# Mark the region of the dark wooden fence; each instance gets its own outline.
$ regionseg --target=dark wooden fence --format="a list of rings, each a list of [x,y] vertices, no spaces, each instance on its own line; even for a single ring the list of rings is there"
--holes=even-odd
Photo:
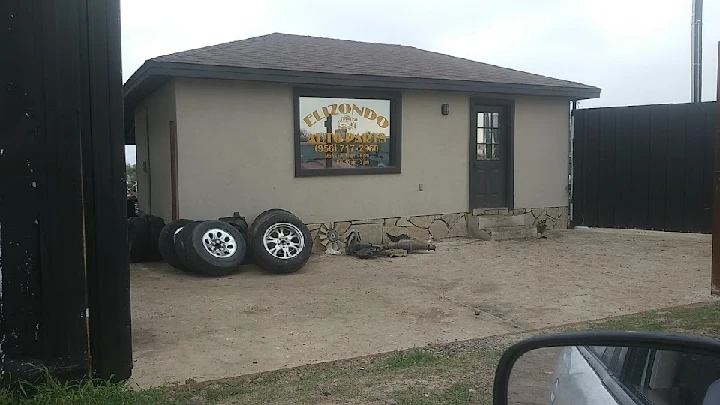
[[[129,281],[125,213],[124,154],[119,0],[6,0],[0,3],[0,47],[4,61],[0,81],[0,111],[3,127],[0,137],[0,384],[8,378],[33,378],[41,365],[60,378],[93,377],[122,379],[129,377],[132,366],[130,326]]]
[[[572,213],[572,224],[576,226],[647,229],[654,230],[710,233],[712,219],[714,133],[717,107],[714,102],[693,104],[652,105],[574,110]]]

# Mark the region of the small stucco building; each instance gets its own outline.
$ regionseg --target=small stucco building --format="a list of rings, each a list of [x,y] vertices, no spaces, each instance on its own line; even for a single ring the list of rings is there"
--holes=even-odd
[[[239,212],[250,220],[266,209],[280,207],[297,214],[316,234],[321,226],[343,232],[352,227],[360,229],[364,239],[380,243],[386,232],[405,232],[417,237],[466,236],[468,219],[474,215],[530,213],[529,220],[545,219],[548,227],[567,227],[571,103],[576,100],[600,97],[600,89],[583,84],[541,76],[405,46],[349,41],[277,33],[163,56],[146,61],[125,84],[126,142],[136,145],[139,209],[168,221],[175,218],[210,219]]]

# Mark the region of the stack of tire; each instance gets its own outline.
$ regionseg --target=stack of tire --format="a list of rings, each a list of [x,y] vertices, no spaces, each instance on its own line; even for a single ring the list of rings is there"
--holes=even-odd
[[[180,270],[214,277],[228,275],[239,271],[241,265],[254,263],[270,273],[283,274],[292,273],[301,269],[309,259],[312,251],[312,237],[307,227],[297,216],[283,209],[272,209],[261,213],[249,227],[243,217],[237,215],[216,220],[196,221],[181,219],[170,222],[161,231],[158,240],[159,251],[164,261]]]
[[[127,217],[127,226],[129,249],[129,262],[134,263],[150,262],[163,260],[157,242],[161,233],[165,226],[163,219],[159,217],[139,212],[138,215]]]

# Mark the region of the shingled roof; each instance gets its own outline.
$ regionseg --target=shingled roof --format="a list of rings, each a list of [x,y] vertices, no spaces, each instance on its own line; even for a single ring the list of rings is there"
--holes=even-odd
[[[354,75],[365,75],[387,77],[435,79],[546,86],[573,87],[585,89],[593,88],[586,85],[505,68],[407,46],[362,42],[276,33],[167,55],[151,59],[157,62],[180,63],[262,69]]]
[[[126,110],[134,111],[134,105],[172,77],[186,77],[247,80],[289,83],[301,85],[332,85],[381,88],[457,91],[480,93],[555,96],[578,100],[598,97],[601,89],[583,84],[529,73],[406,46],[275,33],[262,36],[160,56],[146,61],[131,77],[125,85]]]

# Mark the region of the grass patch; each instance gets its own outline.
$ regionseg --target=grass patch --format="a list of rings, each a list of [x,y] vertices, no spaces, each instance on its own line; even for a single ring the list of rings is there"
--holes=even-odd
[[[425,366],[431,364],[435,363],[440,359],[437,355],[427,350],[415,348],[408,351],[393,353],[387,357],[386,362],[387,367],[394,370]]]
[[[409,390],[400,394],[395,398],[398,404],[403,405],[430,405],[441,404],[445,405],[476,404],[480,405],[487,404],[492,404],[492,394],[490,389],[477,389],[465,383],[459,383],[445,389],[439,389],[430,391],[421,389]]]
[[[153,389],[138,391],[133,390],[126,384],[118,384],[106,382],[98,382],[94,383],[87,381],[76,383],[66,382],[62,383],[48,376],[43,384],[32,385],[25,383],[19,383],[11,390],[0,390],[0,405],[63,405],[67,404],[100,405],[153,405],[162,404],[162,393],[160,389]]]
[[[0,405],[63,405],[67,404],[100,405],[218,405],[288,404],[382,403],[391,399],[401,405],[474,404],[492,404],[491,390],[494,370],[503,351],[481,342],[468,342],[454,345],[413,349],[357,359],[284,370],[211,383],[144,390],[132,390],[128,385],[103,383],[94,385],[87,382],[78,384],[60,383],[51,379],[44,384],[14,391],[0,390]],[[715,337],[720,337],[720,304],[713,303],[630,315],[556,329],[561,330],[627,330],[668,331]],[[33,395],[27,394],[31,388],[35,391]]]
[[[195,395],[205,399],[209,403],[213,404],[220,403],[228,399],[247,394],[249,391],[247,387],[241,386],[226,385],[222,386],[211,386],[201,392],[206,395]]]
[[[720,337],[720,304],[713,303],[700,306],[684,307],[646,312],[613,318],[592,323],[585,329],[598,330],[630,330],[637,331],[674,332],[713,337]]]

